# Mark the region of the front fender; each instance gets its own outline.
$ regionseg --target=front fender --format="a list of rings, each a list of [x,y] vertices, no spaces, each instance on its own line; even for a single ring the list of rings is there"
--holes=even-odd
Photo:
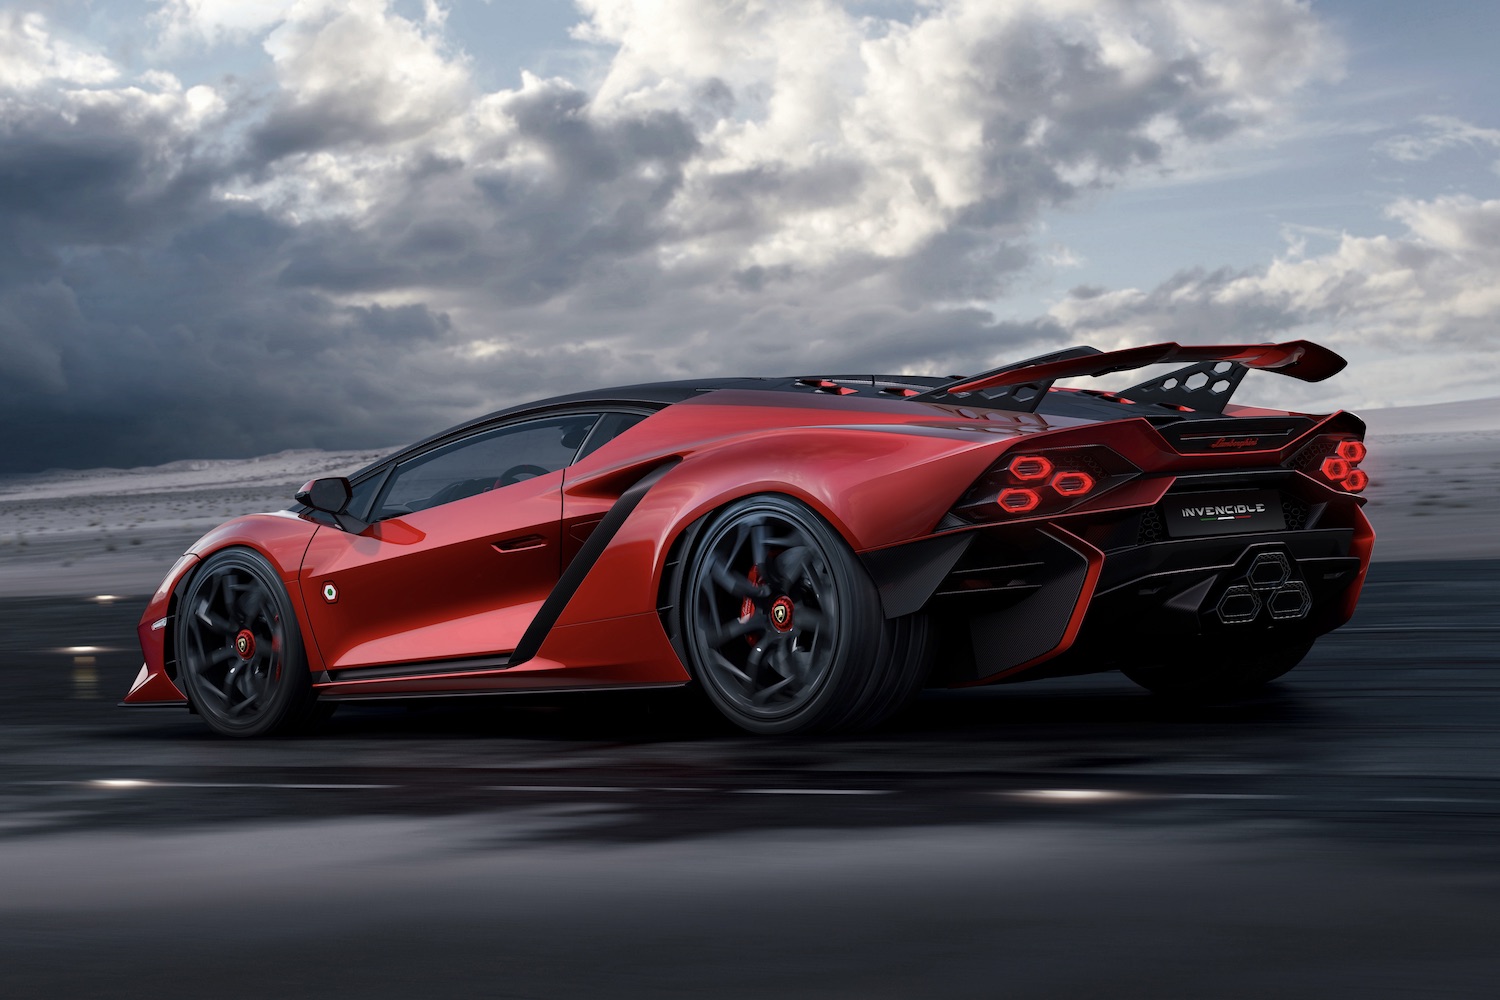
[[[176,599],[203,561],[214,553],[230,547],[245,547],[254,550],[271,562],[287,591],[302,634],[310,640],[308,620],[297,579],[303,557],[318,526],[289,512],[245,515],[214,528],[195,542],[174,565],[153,596],[137,628],[144,659],[143,666],[123,702],[130,705],[181,703],[186,700],[172,680],[171,620]],[[324,668],[314,643],[309,641],[304,642],[311,671],[320,671]]]

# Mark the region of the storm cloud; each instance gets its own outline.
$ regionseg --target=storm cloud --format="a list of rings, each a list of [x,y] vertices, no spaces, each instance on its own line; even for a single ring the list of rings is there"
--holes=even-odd
[[[267,74],[188,86],[163,71],[128,74],[102,52],[59,39],[41,12],[0,14],[0,471],[160,462],[188,456],[242,456],[293,447],[363,447],[406,441],[476,413],[542,394],[647,379],[781,371],[966,371],[1085,332],[1128,340],[1123,314],[1142,327],[1167,327],[1163,309],[1115,298],[1071,299],[1036,320],[1001,320],[993,307],[1037,262],[1037,228],[1044,214],[1276,121],[1290,95],[1334,63],[1333,44],[1306,6],[1293,0],[999,3],[966,0],[920,5],[900,20],[824,3],[580,0],[577,36],[599,55],[590,82],[524,75],[516,88],[485,91],[434,7],[424,19],[403,16],[381,0],[256,6],[258,17],[229,24],[219,5],[167,4],[158,25],[165,45],[248,43],[261,49]],[[1267,330],[1298,319],[1270,292],[1243,298],[1242,317],[1260,308]],[[1247,278],[1224,275],[1183,279],[1220,289]],[[1414,239],[1409,254],[1440,252]]]

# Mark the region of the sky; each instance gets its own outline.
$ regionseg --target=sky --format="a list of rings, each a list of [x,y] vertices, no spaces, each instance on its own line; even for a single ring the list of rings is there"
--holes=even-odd
[[[967,373],[1059,347],[1316,339],[1351,359],[1346,372],[1317,386],[1254,374],[1237,399],[1314,410],[1494,397],[1500,358],[1500,73],[1489,42],[1500,33],[1500,5],[1451,0],[634,0],[60,0],[0,5],[0,473],[402,444],[469,417],[540,396],[637,381],[722,375],[857,372]]]

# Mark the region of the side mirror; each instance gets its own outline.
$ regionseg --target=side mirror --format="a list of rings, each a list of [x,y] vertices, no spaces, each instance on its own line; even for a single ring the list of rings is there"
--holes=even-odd
[[[352,489],[348,479],[344,477],[330,477],[311,480],[295,493],[294,500],[315,510],[332,515],[334,523],[343,530],[357,534],[366,529],[367,523],[347,513],[347,508],[352,498]]]

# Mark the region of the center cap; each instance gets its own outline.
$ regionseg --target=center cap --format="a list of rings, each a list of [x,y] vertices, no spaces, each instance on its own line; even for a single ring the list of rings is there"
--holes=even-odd
[[[772,624],[778,631],[785,632],[791,630],[794,604],[789,597],[781,596],[773,603],[770,610],[770,619]]]
[[[235,639],[235,650],[242,659],[249,660],[254,654],[256,644],[254,634],[247,629],[239,631]]]

